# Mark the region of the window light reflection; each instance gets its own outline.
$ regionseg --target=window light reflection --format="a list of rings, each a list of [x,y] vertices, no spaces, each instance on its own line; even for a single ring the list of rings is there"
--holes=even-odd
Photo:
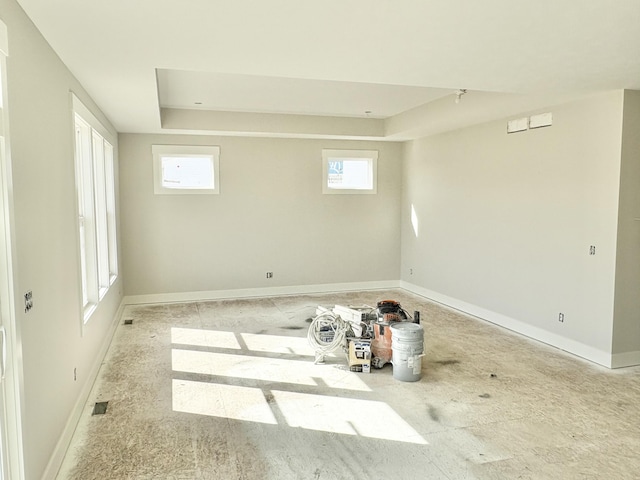
[[[318,431],[424,445],[429,443],[405,421],[388,405],[384,402],[273,390],[271,394],[289,427]],[[173,411],[274,425],[279,424],[262,390],[258,388],[199,382],[173,379]]]
[[[426,441],[385,402],[311,394],[279,390],[270,390],[271,401],[289,427],[425,445]],[[333,365],[317,365],[307,359],[303,360],[173,348],[172,353],[172,369],[178,372],[271,382],[286,384],[308,385],[367,392],[372,391],[358,374]],[[261,388],[177,379],[173,379],[173,411],[274,425],[279,423]],[[306,338],[173,327],[171,331],[172,343],[180,345],[240,350],[245,348],[252,352],[311,356],[315,354],[307,343]]]
[[[327,365],[316,365],[308,361],[220,353],[172,349],[172,367],[174,371],[239,378],[313,386],[317,385],[316,378],[331,388],[336,388],[361,391],[370,391],[369,387],[359,378],[358,374]]]
[[[353,435],[360,435],[365,437],[420,444],[424,445],[428,443],[404,420],[388,405],[383,402],[319,395],[315,395],[284,391],[273,391],[272,393],[289,426],[322,431]]]
[[[419,223],[417,214],[414,206],[412,203],[411,208],[411,222],[416,239],[417,237],[418,239],[419,231]]]
[[[315,353],[311,347],[306,337],[298,337],[282,336],[258,334],[242,333],[241,336],[249,350],[258,352],[281,353],[309,356],[314,357]]]
[[[235,334],[231,332],[201,329],[195,329],[171,327],[171,340],[173,344],[177,344],[208,347],[234,349],[242,349],[236,338]]]
[[[228,385],[197,382],[173,379],[173,407],[174,411],[247,421],[270,424],[278,424],[266,400],[263,393],[260,389]]]

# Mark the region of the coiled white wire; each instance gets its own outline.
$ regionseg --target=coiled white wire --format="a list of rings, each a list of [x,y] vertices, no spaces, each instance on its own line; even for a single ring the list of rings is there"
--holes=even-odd
[[[350,325],[346,322],[338,315],[336,315],[330,311],[326,311],[316,316],[310,325],[307,336],[309,344],[315,351],[316,355],[315,364],[324,361],[324,356],[334,351],[343,346],[347,334],[350,329]],[[325,334],[330,330],[321,330],[327,327],[333,332],[333,340],[330,342],[323,341],[320,336],[321,332]]]

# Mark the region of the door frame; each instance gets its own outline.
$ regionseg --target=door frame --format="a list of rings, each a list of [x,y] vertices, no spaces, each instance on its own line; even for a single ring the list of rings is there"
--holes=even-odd
[[[9,54],[7,27],[0,19],[0,82],[2,99],[0,137],[0,216],[0,324],[5,330],[4,343],[6,363],[4,363],[4,377],[0,391],[3,396],[4,409],[0,412],[3,422],[2,440],[3,466],[8,479],[25,480],[22,433],[22,394],[23,390],[21,339],[16,316],[18,302],[14,287],[16,283],[14,226],[13,217],[13,193],[8,106],[7,69],[7,58]],[[0,357],[4,354],[0,350]]]

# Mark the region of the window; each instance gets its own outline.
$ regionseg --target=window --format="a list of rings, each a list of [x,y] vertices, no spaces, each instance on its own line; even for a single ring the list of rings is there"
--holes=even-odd
[[[322,150],[323,161],[323,193],[328,194],[375,194],[377,190],[377,151],[353,150],[326,150]]]
[[[85,323],[117,277],[118,271],[116,225],[114,145],[106,137],[110,137],[109,133],[80,101],[72,95],[74,114],[76,180],[78,199],[78,219],[82,292],[82,303]]]
[[[216,146],[186,146],[152,145],[154,176],[154,194],[219,194],[219,157],[220,149]]]

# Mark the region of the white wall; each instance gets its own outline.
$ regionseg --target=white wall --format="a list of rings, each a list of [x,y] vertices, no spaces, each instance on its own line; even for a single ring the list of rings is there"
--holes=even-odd
[[[612,92],[552,108],[554,126],[506,135],[506,119],[407,143],[403,175],[403,225],[401,277],[408,287],[451,305],[603,364],[610,362],[612,332],[618,198],[622,128],[622,92]],[[411,204],[415,208],[419,221],[418,238],[413,232],[410,219]],[[596,256],[589,256],[589,245],[596,245]],[[564,313],[564,323],[557,321],[560,312]]]
[[[17,324],[22,348],[23,390],[23,437],[27,479],[41,479],[50,461],[48,474],[55,473],[56,467],[75,422],[85,394],[90,387],[122,297],[120,280],[116,283],[94,315],[86,329],[82,332],[74,159],[73,130],[70,89],[99,117],[105,120],[79,84],[41,36],[14,0],[0,0],[0,17],[8,27],[10,53],[7,64],[11,146],[13,173],[13,193],[16,243],[15,248]],[[34,308],[28,313],[23,312],[23,294],[30,289],[33,293]],[[73,369],[77,367],[77,380],[74,381]]]
[[[188,292],[197,292],[304,285],[398,280],[400,252],[400,191],[401,145],[393,143],[333,141],[290,139],[120,134],[120,148],[123,257],[126,296]],[[220,195],[153,195],[151,148],[153,144],[220,145]],[[322,148],[378,150],[378,193],[374,195],[322,195]],[[272,279],[266,280],[266,271],[275,273]]]
[[[618,254],[616,270],[616,286],[613,348],[615,365],[627,365],[631,363],[640,364],[640,91],[625,91],[624,101],[622,150],[620,189],[620,203],[618,223]]]

